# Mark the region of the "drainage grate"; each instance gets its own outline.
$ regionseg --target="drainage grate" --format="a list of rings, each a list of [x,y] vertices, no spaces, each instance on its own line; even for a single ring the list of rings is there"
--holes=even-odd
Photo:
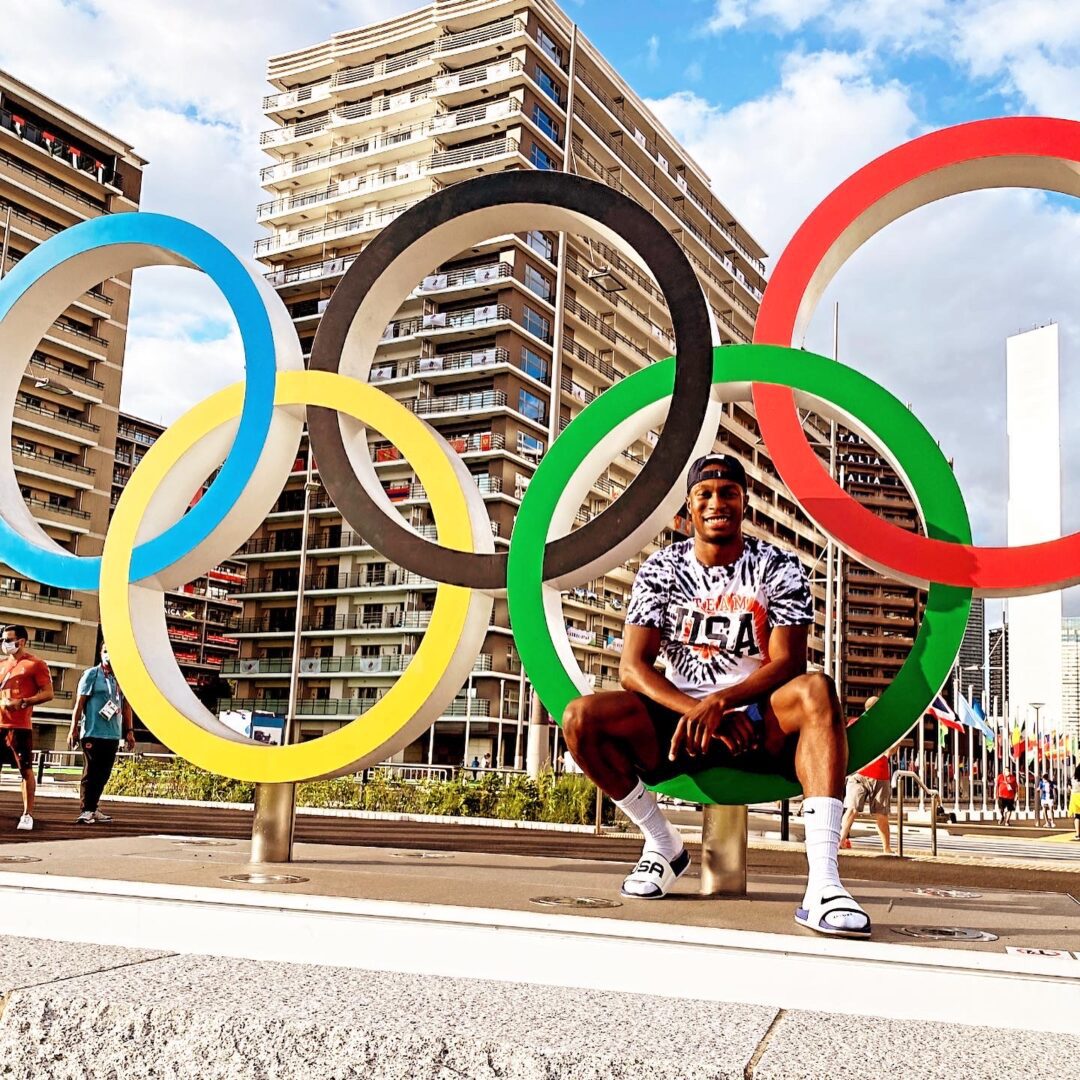
[[[530,898],[530,903],[542,906],[594,909],[615,908],[623,905],[619,902],[604,898],[592,897],[557,896],[543,896]]]
[[[915,926],[894,928],[895,933],[918,939],[944,941],[998,941],[998,936],[991,933],[970,928],[956,927],[941,927]]]
[[[194,839],[190,840],[177,840],[172,842],[179,846],[208,847],[228,847],[237,846],[237,842],[224,840],[200,839]]]
[[[452,859],[454,855],[448,852],[416,851],[409,851],[405,852],[395,852],[391,853],[392,857],[403,858],[430,859]]]
[[[0,856],[0,864],[15,864],[36,863],[41,861],[40,858],[29,856],[10,856]]]
[[[975,892],[954,889],[925,887],[917,887],[907,891],[915,894],[937,898],[958,899],[969,899],[980,898],[982,894]]]
[[[249,873],[222,876],[221,880],[254,885],[283,884],[293,884],[307,882],[308,878],[295,875],[281,874]]]

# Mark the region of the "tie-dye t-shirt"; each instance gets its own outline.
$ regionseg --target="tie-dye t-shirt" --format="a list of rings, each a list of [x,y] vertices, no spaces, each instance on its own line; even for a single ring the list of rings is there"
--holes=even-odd
[[[693,539],[680,541],[649,556],[634,580],[626,623],[661,630],[661,656],[667,668],[667,678],[682,692],[699,698],[740,683],[768,660],[768,636],[773,627],[813,624],[813,602],[804,571],[795,556],[757,538],[745,537],[742,555],[730,565],[706,567],[695,557]]]

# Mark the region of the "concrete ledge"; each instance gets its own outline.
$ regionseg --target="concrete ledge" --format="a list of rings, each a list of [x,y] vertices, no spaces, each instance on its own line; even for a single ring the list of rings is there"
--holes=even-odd
[[[0,937],[0,955],[10,960],[0,971],[0,995],[7,994],[0,1017],[0,1071],[4,1076],[66,1078],[117,1076],[133,1079],[197,1075],[207,1080],[309,1077],[378,1077],[382,1080],[583,1080],[699,1077],[703,1080],[858,1080],[890,1074],[952,1080],[998,1080],[1019,1060],[1032,1075],[1071,1076],[1080,1057],[1080,1037],[834,1014],[613,991],[190,955],[166,955]],[[664,972],[645,969],[633,981],[648,989]],[[31,981],[18,972],[22,961],[34,964]],[[728,976],[717,968],[711,974],[722,986]]]
[[[614,992],[643,985],[659,996],[791,1009],[823,1009],[857,1015],[867,1010],[869,986],[875,1012],[896,1019],[951,1022],[1063,1033],[1074,1033],[1080,1006],[1080,963],[1054,964],[1037,957],[692,926],[486,908],[215,887],[63,877],[59,875],[0,873],[0,904],[8,924],[26,935],[179,952],[198,950],[231,957],[376,970],[429,977],[473,976],[492,980],[558,985],[575,990]]]

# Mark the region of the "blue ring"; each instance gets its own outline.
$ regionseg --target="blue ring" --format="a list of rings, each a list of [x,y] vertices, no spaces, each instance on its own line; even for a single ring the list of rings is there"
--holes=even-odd
[[[221,469],[200,501],[163,533],[137,546],[132,555],[132,582],[152,576],[178,561],[205,540],[224,520],[254,473],[272,420],[276,373],[276,350],[266,302],[243,263],[216,238],[193,224],[169,216],[146,213],[122,213],[93,219],[64,230],[29,253],[0,281],[0,320],[9,313],[33,284],[66,261],[96,249],[117,244],[138,244],[166,250],[207,274],[223,294],[237,322],[244,350],[245,380],[243,408],[235,438]],[[46,550],[28,541],[0,518],[0,560],[27,577],[57,587],[87,590],[98,588],[101,557],[76,556]]]

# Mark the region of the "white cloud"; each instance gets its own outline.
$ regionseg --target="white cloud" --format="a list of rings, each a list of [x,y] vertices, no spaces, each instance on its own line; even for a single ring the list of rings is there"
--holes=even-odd
[[[932,55],[957,65],[970,76],[996,81],[1001,92],[1017,95],[1025,106],[1043,114],[1072,115],[1080,98],[1080,5],[1073,0],[826,0],[715,0],[712,14],[703,25],[704,32],[720,34],[744,28],[755,21],[784,33],[815,29],[827,34],[855,36],[862,48],[883,52]]]
[[[243,258],[251,259],[253,239],[266,233],[255,224],[255,207],[263,197],[257,170],[269,160],[258,149],[258,132],[271,126],[261,111],[268,57],[303,47],[342,31],[420,7],[420,0],[318,0],[309,4],[268,6],[255,0],[186,0],[182,5],[161,0],[84,0],[36,0],[31,4],[0,0],[0,67],[130,143],[149,163],[144,175],[142,209],[184,217],[214,233]],[[153,418],[171,420],[204,395],[205,389],[242,377],[239,342],[207,333],[206,325],[230,317],[214,290],[190,272],[148,271],[137,275],[131,314],[122,406],[132,411],[153,410]]]
[[[695,93],[685,91],[648,103],[710,175],[715,189],[752,233],[774,254],[821,197],[867,160],[909,138],[919,126],[906,90],[896,82],[874,83],[865,57],[827,51],[810,56],[793,55],[785,62],[779,87],[763,96],[726,110]]]

